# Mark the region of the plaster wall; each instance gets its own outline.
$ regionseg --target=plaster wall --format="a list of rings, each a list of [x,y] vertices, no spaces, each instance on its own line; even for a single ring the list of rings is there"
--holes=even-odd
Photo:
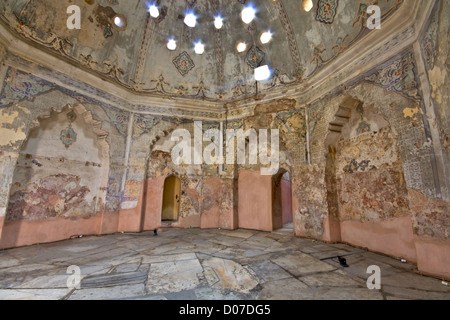
[[[169,153],[174,145],[169,134],[177,128],[186,128],[193,134],[193,121],[212,114],[197,112],[197,102],[205,107],[205,98],[214,96],[243,97],[254,92],[252,88],[237,84],[226,93],[218,92],[199,79],[208,73],[215,80],[214,62],[209,61],[204,69],[191,72],[188,83],[177,84],[166,79],[158,70],[154,77],[145,77],[151,93],[159,95],[177,90],[194,100],[183,103],[191,108],[180,116],[173,114],[178,101],[167,99],[165,116],[152,115],[156,108],[141,104],[141,96],[134,97],[134,105],[101,90],[71,78],[70,74],[61,74],[7,53],[7,48],[0,47],[2,61],[8,59],[0,68],[0,221],[1,248],[61,240],[79,234],[98,234],[152,230],[161,227],[162,195],[165,177],[174,174],[181,178],[182,190],[180,217],[171,227],[273,230],[273,192],[272,177],[260,176],[260,166],[224,166],[222,173],[217,165],[174,165]],[[448,200],[439,199],[439,188],[448,176],[448,73],[449,5],[447,1],[437,1],[430,20],[418,42],[421,53],[407,48],[388,57],[386,48],[378,66],[364,74],[339,74],[322,79],[316,90],[327,89],[327,94],[314,101],[305,101],[311,97],[302,87],[290,89],[290,95],[272,100],[263,94],[227,105],[232,111],[205,122],[201,131],[217,127],[228,116],[234,117],[225,127],[236,129],[280,129],[280,162],[292,173],[292,210],[296,235],[319,240],[345,242],[379,252],[417,262],[421,272],[448,277],[449,256]],[[119,33],[109,39],[97,29],[95,37],[103,40],[92,44],[84,33],[79,35],[81,47],[73,52],[85,68],[107,76],[120,83],[148,73],[156,60],[151,58],[134,73],[130,65],[140,53],[136,46],[116,61],[105,60],[111,46],[120,56],[121,50],[110,42],[122,43]],[[49,124],[35,136],[30,130],[39,125],[38,118],[80,102],[98,123],[90,123],[94,131],[101,127],[104,132],[89,137],[84,123],[74,121],[72,129],[79,134],[77,141],[68,148],[62,147],[59,137],[67,122],[62,118]],[[55,192],[45,202],[53,205],[48,212],[37,215],[24,210],[18,193],[33,188],[38,191],[39,184],[48,184],[58,189],[73,190],[68,201]],[[321,56],[321,48],[315,48],[307,70],[313,75],[345,49],[344,43],[334,55],[332,46]],[[105,174],[105,155],[95,143],[95,137],[103,137],[109,147]],[[84,46],[102,46],[102,53],[89,58]],[[267,86],[285,86],[286,75],[278,74]],[[32,198],[23,198],[33,208],[39,208],[37,191]],[[144,30],[134,33],[134,37],[141,37],[153,28],[149,22]],[[23,11],[24,15],[43,10],[33,6]],[[273,10],[283,16],[283,8],[276,4]],[[137,24],[132,22],[127,32],[135,32]],[[46,26],[46,21],[38,19],[38,26]],[[350,6],[346,6],[346,18],[350,17]],[[425,73],[420,67],[419,59],[423,59]],[[63,53],[68,44],[61,39]],[[278,26],[288,28],[289,20]],[[396,42],[383,45],[392,49]],[[88,7],[97,19],[99,13]],[[53,26],[65,23],[60,18]],[[66,203],[74,207],[66,211]],[[338,82],[347,77],[348,83]],[[178,75],[174,68],[170,75]],[[340,116],[344,123],[336,121]]]
[[[272,220],[272,176],[262,176],[259,171],[244,170],[240,172],[239,179],[239,199],[238,210],[239,228],[266,231],[273,231]]]
[[[103,166],[102,152],[97,141],[97,137],[81,117],[75,113],[69,113],[78,118],[73,123],[69,122],[67,118],[68,110],[40,121],[40,126],[32,130],[22,148],[15,169],[10,192],[9,206],[7,212],[7,221],[24,220],[44,220],[56,217],[84,217],[95,214],[103,209],[104,199],[100,190],[104,183],[102,180]],[[75,141],[70,141],[71,144],[66,146],[60,139],[69,128]]]

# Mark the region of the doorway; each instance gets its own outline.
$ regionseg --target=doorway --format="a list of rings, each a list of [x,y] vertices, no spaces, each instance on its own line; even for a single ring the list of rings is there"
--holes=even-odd
[[[181,196],[181,181],[178,177],[174,176],[170,176],[165,180],[164,187],[163,198],[162,217],[162,221],[177,221],[179,217],[179,212]]]
[[[284,229],[293,229],[293,221],[292,200],[291,177],[288,171],[281,170],[278,174],[273,177],[273,197],[272,208],[273,230]]]

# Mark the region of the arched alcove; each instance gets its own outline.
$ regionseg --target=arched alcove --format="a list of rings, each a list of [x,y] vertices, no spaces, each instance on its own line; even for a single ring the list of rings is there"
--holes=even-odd
[[[2,241],[2,247],[11,247],[66,239],[79,234],[97,234],[101,232],[100,217],[104,209],[109,171],[109,146],[106,140],[107,133],[101,129],[101,122],[95,121],[83,105],[78,104],[74,106],[67,105],[60,111],[53,111],[37,119],[38,125],[30,130],[20,152],[13,176]],[[96,221],[85,225],[86,219],[96,217]]]
[[[404,174],[403,160],[394,127],[385,116],[382,109],[378,107],[371,101],[362,101],[347,95],[341,102],[333,119],[329,124],[327,137],[325,141],[326,157],[325,179],[327,192],[328,217],[324,223],[324,239],[332,242],[341,241],[392,255],[408,257],[412,262],[416,259],[414,245],[408,195]]]
[[[328,131],[325,143],[326,151],[325,182],[327,194],[328,217],[324,223],[325,224],[324,228],[325,232],[324,238],[329,241],[341,241],[341,234],[339,221],[340,217],[336,176],[336,160],[337,144],[342,135],[343,128],[345,128],[352,118],[353,113],[357,108],[362,106],[362,102],[349,96],[341,102],[332,120],[328,126]]]

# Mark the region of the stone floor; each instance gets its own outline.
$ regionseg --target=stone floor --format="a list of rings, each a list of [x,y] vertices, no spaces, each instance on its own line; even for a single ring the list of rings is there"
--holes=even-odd
[[[62,299],[75,300],[131,299],[160,300],[301,300],[407,299],[450,300],[450,289],[442,281],[417,274],[415,266],[390,258],[341,244],[334,245],[293,237],[292,230],[284,229],[271,233],[243,230],[232,231],[188,229],[164,229],[156,236],[151,232],[139,234],[118,234],[101,237],[84,237],[61,242],[0,251],[0,299],[7,300],[27,299],[44,300]],[[381,271],[381,290],[371,290],[367,289],[368,267],[374,265],[379,266]],[[342,267],[337,258],[330,258],[344,254],[349,268]],[[73,272],[70,266],[77,266],[81,276]],[[78,279],[82,282],[75,288]]]

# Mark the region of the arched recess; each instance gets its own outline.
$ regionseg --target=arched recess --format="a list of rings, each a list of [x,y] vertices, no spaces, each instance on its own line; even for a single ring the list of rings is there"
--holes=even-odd
[[[325,143],[326,153],[325,181],[327,192],[328,216],[324,224],[324,239],[331,242],[336,242],[341,241],[341,236],[339,218],[339,206],[336,176],[336,161],[337,143],[341,137],[343,128],[348,124],[351,119],[353,113],[357,108],[362,106],[362,102],[351,97],[346,97],[339,106],[337,111],[334,116],[332,121],[329,123],[327,137]]]
[[[272,177],[272,229],[277,230],[289,225],[292,225],[293,221],[292,198],[292,194],[291,177],[289,172],[285,169],[280,169],[278,173]]]
[[[369,101],[362,101],[347,95],[341,102],[333,120],[329,124],[325,147],[327,152],[326,163],[326,177],[328,216],[324,224],[324,239],[331,242],[341,241],[393,256],[404,257],[411,261],[416,260],[408,193],[405,180],[403,162],[395,129],[384,114],[384,110]]]
[[[34,127],[29,130],[26,141],[22,145],[14,172],[6,218],[0,247],[12,247],[63,240],[82,234],[100,234],[107,189],[110,162],[109,146],[106,140],[107,133],[101,129],[101,122],[94,120],[91,113],[81,104],[64,106],[60,111],[52,109],[49,113],[39,117]]]
[[[170,135],[176,128],[171,123],[169,128],[161,128],[157,126],[152,131],[151,140],[145,162],[146,167],[145,167],[142,209],[141,216],[141,231],[156,230],[161,224],[161,212],[163,195],[164,189],[165,177],[155,175],[157,170],[154,165],[158,166],[164,160],[158,159],[160,155],[163,159],[167,159],[169,155],[168,153],[162,154],[155,149],[155,148],[159,142],[169,139]]]

